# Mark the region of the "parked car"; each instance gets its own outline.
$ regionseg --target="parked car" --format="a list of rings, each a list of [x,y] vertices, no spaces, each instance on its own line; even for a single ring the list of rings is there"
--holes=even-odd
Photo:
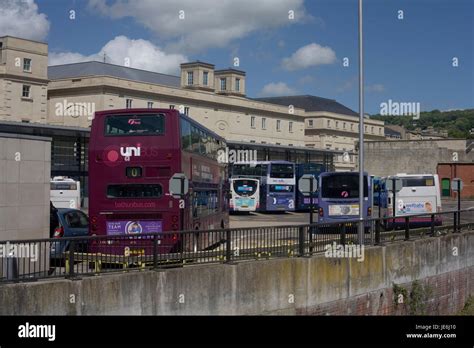
[[[88,236],[89,224],[89,220],[87,215],[81,211],[76,209],[62,208],[56,208],[57,223],[52,238],[59,240],[51,243],[50,253],[51,263],[54,264],[64,260],[64,253],[69,250],[70,244],[70,240],[60,240],[64,237],[83,237]],[[87,251],[87,243],[79,241],[75,246],[75,251]]]

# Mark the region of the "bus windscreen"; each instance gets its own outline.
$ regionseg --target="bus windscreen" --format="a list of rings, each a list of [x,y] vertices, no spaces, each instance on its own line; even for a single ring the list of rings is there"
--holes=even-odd
[[[402,178],[402,186],[405,187],[417,187],[434,186],[434,177],[419,176],[421,177],[416,177]]]
[[[245,164],[234,164],[232,170],[233,175],[250,176],[266,176],[267,166],[268,165],[255,164],[257,165]]]
[[[154,135],[163,135],[165,132],[165,119],[163,114],[147,114],[145,115],[113,115],[105,117],[105,135],[110,136],[131,136]]]
[[[107,197],[110,198],[160,198],[162,195],[162,189],[161,185],[157,184],[116,184],[107,186]]]
[[[326,198],[338,199],[343,198],[359,198],[359,179],[358,175],[334,174],[334,175],[322,177],[321,187],[321,197]],[[368,177],[364,176],[364,197],[368,197],[368,187],[367,178]]]
[[[271,167],[270,177],[273,178],[293,178],[294,176],[294,166],[290,164],[272,164]]]
[[[254,194],[256,192],[257,188],[257,183],[256,181],[246,180],[235,180],[233,183],[233,188],[235,192],[242,196],[250,196]]]
[[[53,190],[77,190],[77,185],[76,183],[58,182],[52,182],[50,185],[50,189]]]

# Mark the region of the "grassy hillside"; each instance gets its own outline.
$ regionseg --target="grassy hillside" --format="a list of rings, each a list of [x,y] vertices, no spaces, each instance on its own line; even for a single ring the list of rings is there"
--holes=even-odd
[[[448,136],[454,138],[469,138],[474,139],[474,134],[470,134],[470,130],[474,128],[474,109],[467,109],[465,110],[442,111],[436,110],[428,112],[421,112],[419,120],[413,120],[413,116],[387,116],[375,115],[369,116],[373,119],[381,120],[388,124],[404,126],[407,130],[414,130],[419,127],[423,130],[432,125],[437,130],[448,130]]]

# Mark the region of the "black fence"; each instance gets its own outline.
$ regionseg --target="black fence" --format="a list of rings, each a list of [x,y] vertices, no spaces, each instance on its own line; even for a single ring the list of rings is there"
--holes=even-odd
[[[434,237],[449,233],[456,233],[474,229],[473,209],[432,214],[414,215],[394,218],[373,218],[362,221],[356,220],[347,220],[342,223],[318,223],[310,225],[275,226],[248,228],[240,228],[200,231],[167,232],[150,234],[115,236],[72,237],[34,240],[0,241],[0,251],[3,256],[0,266],[0,283],[27,281],[49,278],[67,278],[76,279],[80,277],[111,272],[138,271],[148,269],[164,269],[170,267],[181,267],[190,264],[230,263],[248,260],[255,260],[282,257],[306,257],[317,253],[342,251],[346,257],[356,257],[359,245],[372,246],[404,240]],[[359,225],[363,228],[363,239],[359,241]]]

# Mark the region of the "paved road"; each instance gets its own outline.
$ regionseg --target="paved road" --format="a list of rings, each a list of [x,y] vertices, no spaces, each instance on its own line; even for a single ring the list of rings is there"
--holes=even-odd
[[[230,228],[254,227],[273,226],[292,225],[305,224],[309,223],[309,213],[299,212],[287,212],[283,213],[277,212],[279,213],[256,213],[233,215],[230,216]],[[461,214],[461,223],[474,222],[474,200],[466,200],[461,202],[461,209],[465,209],[472,208],[472,212]],[[457,201],[443,201],[442,204],[443,211],[449,211],[457,209]],[[453,219],[453,214],[447,214],[442,217],[447,222],[452,223]],[[374,217],[378,216],[378,211],[376,206],[374,212]],[[316,221],[316,214],[314,217],[314,221]]]

